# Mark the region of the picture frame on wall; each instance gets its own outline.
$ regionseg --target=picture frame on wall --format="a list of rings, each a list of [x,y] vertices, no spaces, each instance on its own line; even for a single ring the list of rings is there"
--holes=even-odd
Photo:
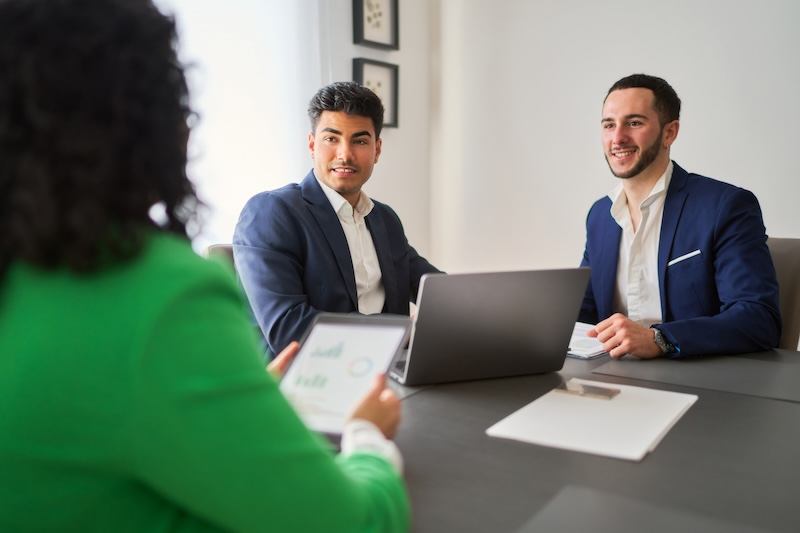
[[[354,44],[362,45],[389,50],[399,50],[399,33],[398,0],[353,0],[353,10]]]
[[[382,101],[384,108],[384,127],[398,127],[398,95],[399,65],[363,58],[353,58],[353,80],[372,90]]]

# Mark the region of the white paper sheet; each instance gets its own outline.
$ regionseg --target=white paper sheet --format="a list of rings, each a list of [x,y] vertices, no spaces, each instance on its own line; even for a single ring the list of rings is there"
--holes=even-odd
[[[603,399],[551,391],[500,421],[486,430],[488,435],[552,447],[640,462],[648,452],[653,450],[670,429],[697,399],[696,395],[684,394],[602,382],[574,379],[573,381],[589,385],[618,388],[621,392],[612,399]]]
[[[594,328],[595,325],[576,321],[570,341],[567,355],[571,357],[586,359],[592,359],[606,354],[602,347],[602,343],[593,337],[588,337],[586,334],[587,331]]]

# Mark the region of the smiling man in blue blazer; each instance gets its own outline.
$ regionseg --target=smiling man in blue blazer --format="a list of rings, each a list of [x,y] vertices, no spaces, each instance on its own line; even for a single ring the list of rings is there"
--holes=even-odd
[[[641,358],[743,353],[776,347],[781,331],[777,283],[759,203],[750,191],[688,172],[670,160],[670,148],[679,131],[680,98],[664,79],[637,73],[622,79],[611,87],[604,103],[601,123],[603,147],[611,172],[622,181],[609,195],[593,204],[587,219],[587,241],[582,265],[592,267],[591,278],[578,320],[597,324],[589,336],[596,336],[613,358],[628,354]]]
[[[400,219],[390,207],[369,198],[362,190],[380,156],[384,108],[380,100],[372,91],[353,82],[338,82],[320,89],[310,102],[308,111],[312,128],[307,144],[315,166],[300,184],[293,183],[276,190],[260,193],[248,201],[241,214],[234,233],[233,246],[236,268],[256,318],[264,334],[271,352],[276,355],[293,340],[298,340],[318,312],[409,314],[409,301],[415,301],[422,274],[440,272],[408,244]]]

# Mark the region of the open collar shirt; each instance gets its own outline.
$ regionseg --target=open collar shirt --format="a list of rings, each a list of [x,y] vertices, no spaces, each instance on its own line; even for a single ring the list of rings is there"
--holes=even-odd
[[[382,276],[376,250],[369,230],[364,219],[374,209],[374,202],[361,190],[355,208],[341,195],[317,178],[319,184],[335,211],[345,234],[351,257],[355,277],[358,301],[358,311],[363,314],[376,314],[382,312],[385,302],[385,292],[382,280]]]
[[[663,322],[657,267],[658,251],[665,199],[673,171],[673,164],[671,160],[666,169],[640,207],[641,219],[639,226],[634,233],[626,194],[621,183],[609,194],[612,204],[610,213],[622,230],[620,243],[614,302],[614,310],[626,315],[632,320],[647,327]]]

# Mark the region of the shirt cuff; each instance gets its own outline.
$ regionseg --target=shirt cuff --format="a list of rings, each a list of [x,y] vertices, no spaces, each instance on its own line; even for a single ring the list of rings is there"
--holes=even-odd
[[[403,461],[399,450],[393,441],[386,439],[377,426],[365,419],[351,419],[345,425],[341,441],[341,453],[344,457],[360,452],[371,453],[385,458],[395,469],[401,475],[403,470]]]

